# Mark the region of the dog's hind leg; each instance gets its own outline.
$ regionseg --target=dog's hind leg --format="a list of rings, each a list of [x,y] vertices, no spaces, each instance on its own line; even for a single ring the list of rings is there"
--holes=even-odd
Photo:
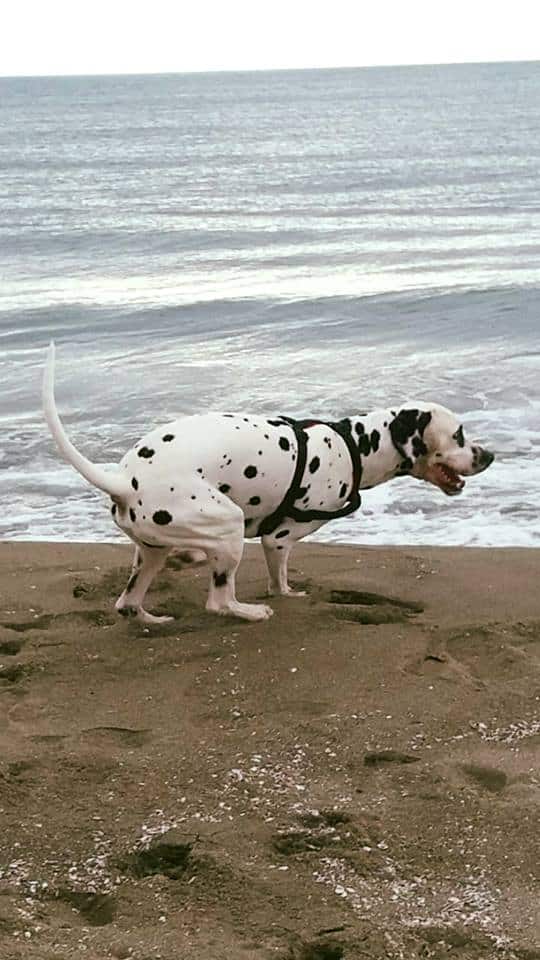
[[[138,545],[135,545],[134,555],[133,555],[131,572],[131,576],[135,575],[138,572],[142,562],[142,558],[140,549]]]
[[[115,605],[117,612],[124,616],[135,616],[144,623],[155,624],[169,622],[175,618],[166,616],[158,617],[147,612],[142,605],[147,591],[154,577],[163,567],[170,552],[171,547],[148,547],[137,545],[131,575],[125,590],[119,598]]]
[[[268,619],[273,613],[272,609],[264,604],[255,604],[241,603],[236,599],[235,590],[235,574],[240,562],[243,550],[243,516],[239,515],[235,530],[231,530],[226,538],[221,538],[207,547],[206,551],[211,570],[209,592],[206,609],[219,614],[233,616],[253,621]]]

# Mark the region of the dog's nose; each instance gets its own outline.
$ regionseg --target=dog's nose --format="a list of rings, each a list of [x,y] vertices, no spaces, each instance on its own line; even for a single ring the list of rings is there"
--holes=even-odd
[[[478,459],[479,465],[483,470],[490,466],[494,459],[494,454],[487,450],[478,447]]]

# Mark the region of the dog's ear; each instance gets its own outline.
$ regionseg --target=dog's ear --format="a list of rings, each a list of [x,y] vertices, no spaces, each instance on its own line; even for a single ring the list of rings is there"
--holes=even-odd
[[[393,444],[403,458],[400,468],[400,473],[406,473],[412,468],[416,459],[427,452],[427,448],[423,440],[423,435],[433,416],[430,412],[422,412],[415,408],[404,408],[397,413],[389,428]]]

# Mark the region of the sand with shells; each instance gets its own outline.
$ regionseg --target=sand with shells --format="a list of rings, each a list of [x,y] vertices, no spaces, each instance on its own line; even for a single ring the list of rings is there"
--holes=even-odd
[[[131,550],[119,545],[5,544],[0,548],[0,957],[4,960],[54,960],[122,958],[146,960],[328,960],[437,958],[528,960],[540,957],[540,923],[538,907],[540,796],[540,552],[535,550],[373,549],[304,545],[294,554],[292,578],[308,590],[307,598],[273,600],[274,618],[256,625],[205,614],[206,570],[178,571],[171,564],[155,583],[148,609],[176,614],[176,623],[152,630],[114,616],[113,603],[126,580]],[[265,576],[258,547],[249,547],[239,580],[239,596],[249,601],[264,594]]]

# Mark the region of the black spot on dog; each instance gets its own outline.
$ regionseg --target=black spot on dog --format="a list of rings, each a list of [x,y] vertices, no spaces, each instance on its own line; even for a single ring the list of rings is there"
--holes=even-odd
[[[421,413],[418,419],[418,428],[421,436],[422,436],[426,428],[431,421],[433,415],[429,412]]]
[[[130,578],[129,580],[126,588],[126,592],[128,592],[132,591],[137,581],[138,575],[138,573],[134,573]]]
[[[139,486],[138,482],[136,477],[133,477],[131,481],[132,488],[137,491]]]
[[[196,496],[195,495],[191,495],[191,499],[194,500],[196,499]]]
[[[223,493],[228,493],[230,489],[231,489],[229,484],[224,483],[219,485],[218,489]]]
[[[406,443],[409,438],[412,437],[418,428],[418,423],[419,411],[416,409],[406,409],[401,411],[390,425],[390,430],[392,438],[395,442],[402,444]]]
[[[427,453],[427,447],[423,440],[418,436],[414,435],[412,442],[413,456],[418,457]]]
[[[287,529],[285,529],[280,531],[275,535],[276,539],[280,539],[290,535],[290,531]]]
[[[142,500],[138,499],[140,500],[137,501],[139,506],[142,506]]]
[[[234,415],[230,414],[224,414],[222,415],[226,418],[234,418]]]
[[[359,422],[358,421],[355,425],[355,431],[359,436],[365,433],[365,429],[363,423]]]
[[[252,465],[248,465],[244,470],[244,476],[249,479],[254,478],[257,474],[257,468]]]
[[[339,493],[339,497],[342,498],[344,497],[347,491],[347,485],[346,483],[342,483]]]
[[[113,517],[116,515],[117,509],[117,504],[115,503],[113,503],[111,507],[111,513]]]
[[[133,523],[137,522],[136,521],[136,513],[134,509],[130,507],[129,512],[130,518]]]
[[[172,520],[172,515],[168,511],[164,510],[159,510],[154,513],[152,518],[155,523],[159,525],[165,525],[169,524]]]
[[[138,451],[138,456],[145,459],[149,459],[154,456],[155,452],[153,449],[143,446]]]
[[[314,456],[316,457],[313,457],[309,464],[309,469],[310,473],[314,473],[319,469],[320,463],[320,459],[318,456]]]
[[[427,412],[421,413],[416,409],[406,409],[400,411],[391,423],[389,428],[393,443],[402,455],[405,451],[401,448],[412,438],[411,451],[415,457],[422,455],[427,449],[421,438],[432,417],[431,413]],[[404,472],[403,463],[400,472]],[[407,457],[408,462],[411,457]]]
[[[227,572],[218,573],[214,571],[213,574],[213,582],[216,587],[222,587],[226,585],[227,581]]]
[[[203,468],[197,468],[197,472],[202,475],[203,473]]]
[[[290,449],[290,444],[289,440],[285,437],[281,436],[279,440],[279,445],[282,450],[287,451]]]
[[[252,496],[249,500],[249,504],[252,505],[256,505],[260,504],[261,500],[262,499],[258,496]]]
[[[370,439],[372,451],[376,453],[379,448],[380,434],[378,430],[374,429],[371,433]]]
[[[267,421],[270,425],[278,427],[279,426],[283,426],[284,424],[282,420],[269,420]]]
[[[366,456],[370,454],[371,450],[371,445],[370,436],[364,432],[359,438],[359,450],[360,454]]]
[[[304,497],[308,491],[309,487],[299,487],[298,490],[298,494],[297,499],[300,499]]]
[[[282,550],[283,549],[283,545],[279,545],[275,548],[278,550]]]
[[[457,431],[453,435],[453,439],[455,439],[459,447],[463,448],[465,446],[465,442],[463,430],[463,426],[460,426]]]
[[[162,437],[163,442],[169,442],[175,439],[173,434],[167,434]]]

